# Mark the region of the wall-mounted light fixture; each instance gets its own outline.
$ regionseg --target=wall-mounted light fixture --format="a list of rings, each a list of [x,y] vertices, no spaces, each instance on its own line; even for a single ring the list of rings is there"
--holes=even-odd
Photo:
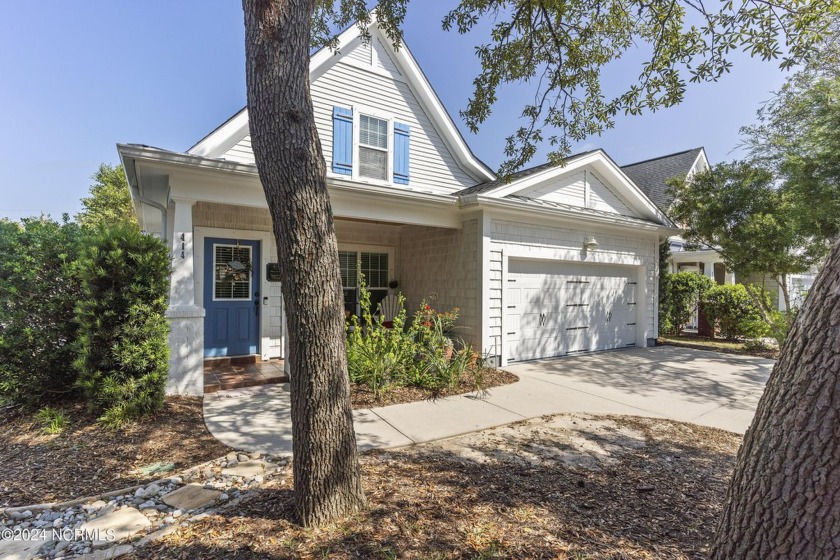
[[[594,237],[590,235],[585,238],[583,245],[584,248],[587,252],[594,251],[598,248],[598,242]]]

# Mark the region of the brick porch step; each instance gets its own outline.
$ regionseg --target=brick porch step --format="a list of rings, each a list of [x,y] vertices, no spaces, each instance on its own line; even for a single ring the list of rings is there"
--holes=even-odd
[[[285,383],[289,381],[289,377],[283,370],[285,363],[281,360],[274,360],[266,362],[257,362],[255,357],[247,357],[243,358],[223,358],[204,361],[204,390],[205,394],[222,390],[233,389],[279,383]]]

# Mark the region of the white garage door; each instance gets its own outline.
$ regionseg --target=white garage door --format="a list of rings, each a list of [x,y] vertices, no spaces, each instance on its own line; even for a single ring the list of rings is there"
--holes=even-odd
[[[511,260],[509,264],[505,297],[505,342],[509,361],[518,361],[634,346],[636,338],[636,301],[637,285],[635,269],[629,267],[526,260]]]

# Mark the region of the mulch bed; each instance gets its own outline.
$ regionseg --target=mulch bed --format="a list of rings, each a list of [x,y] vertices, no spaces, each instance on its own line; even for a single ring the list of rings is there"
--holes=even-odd
[[[70,426],[60,435],[44,435],[33,414],[0,408],[0,508],[66,500],[89,496],[157,479],[167,475],[161,473],[146,475],[134,469],[158,463],[174,463],[174,472],[218,457],[230,451],[207,431],[203,421],[201,399],[193,397],[167,397],[164,409],[159,413],[118,431],[108,430],[97,423],[97,417],[86,412],[83,402],[71,402],[55,408],[63,410],[70,419]],[[465,374],[456,388],[435,393],[410,387],[391,388],[377,400],[367,387],[354,385],[351,391],[353,407],[360,408],[410,402],[472,392],[476,390],[472,375]],[[518,381],[518,377],[505,371],[485,367],[483,386],[489,388]]]
[[[513,443],[493,460],[483,461],[422,446],[400,451],[366,453],[361,459],[368,509],[352,517],[318,529],[304,529],[292,521],[292,495],[288,476],[257,492],[243,503],[182,528],[152,546],[137,550],[131,558],[167,559],[186,558],[221,559],[292,558],[485,558],[690,559],[704,558],[714,530],[741,436],[714,429],[656,419],[614,417],[616,421],[644,432],[644,446],[627,450],[601,469],[582,469],[559,462],[525,463],[515,451],[540,445],[560,445],[542,438],[538,427],[527,429],[528,437]]]
[[[223,455],[229,450],[209,434],[202,422],[202,399],[194,397],[168,397],[161,412],[135,425],[116,431],[106,429],[97,423],[96,417],[87,413],[83,403],[75,402],[61,406],[71,421],[64,433],[55,436],[42,434],[33,414],[0,409],[0,507],[59,501],[94,495],[160,478],[166,474],[143,475],[132,470],[155,463],[173,463],[177,471]]]
[[[678,337],[667,337],[657,339],[657,345],[668,345],[703,350],[715,351],[725,353],[743,355],[773,359],[778,359],[779,355],[779,349],[751,349],[745,348],[743,343],[712,339],[705,337],[686,335],[682,335]]]
[[[421,401],[475,392],[477,390],[474,373],[464,372],[461,376],[458,385],[451,389],[446,388],[436,392],[414,387],[391,387],[377,398],[368,386],[357,384],[351,384],[351,401],[353,409],[360,409]],[[481,372],[482,382],[482,388],[487,389],[517,382],[519,378],[515,375],[506,371],[493,368],[483,368]]]

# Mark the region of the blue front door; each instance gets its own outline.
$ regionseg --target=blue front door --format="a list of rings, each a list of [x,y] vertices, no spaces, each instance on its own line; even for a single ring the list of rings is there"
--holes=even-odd
[[[205,322],[205,357],[239,356],[259,353],[259,327],[260,241],[214,238],[205,238],[204,306],[206,311]]]

